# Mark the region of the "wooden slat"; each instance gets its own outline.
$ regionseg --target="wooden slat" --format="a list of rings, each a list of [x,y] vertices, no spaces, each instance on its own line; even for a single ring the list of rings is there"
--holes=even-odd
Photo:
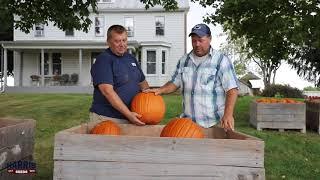
[[[278,114],[285,114],[283,115],[290,114],[305,114],[305,105],[301,106],[298,105],[294,106],[288,106],[288,107],[284,105],[280,106],[272,106],[268,107],[266,104],[262,105],[258,104],[257,109],[257,114],[269,115]]]
[[[55,138],[54,160],[97,161],[133,162],[167,163],[182,164],[224,165],[250,167],[264,167],[264,145],[263,141],[251,140],[217,139],[194,139],[184,138],[186,139],[151,137],[127,136],[109,136],[62,133],[57,134]]]
[[[200,165],[196,166],[187,164],[155,164],[147,162],[145,163],[110,162],[96,162],[88,161],[90,162],[72,161],[54,161],[54,180],[64,179],[73,180],[71,179],[84,180],[109,179],[107,180],[122,179],[159,179],[163,180],[168,179],[176,180],[195,179],[199,180],[220,179],[237,180],[241,179],[250,180],[264,180],[264,168],[231,167],[227,166],[220,166]]]
[[[260,128],[269,128],[280,129],[278,128],[287,129],[301,129],[305,128],[305,124],[300,122],[289,122],[291,123],[285,122],[260,122],[258,123]]]
[[[273,115],[257,115],[257,121],[260,122],[273,121],[278,122],[285,122],[289,123],[294,122],[300,122],[305,123],[305,114],[302,115],[298,114],[290,114],[285,115],[281,114],[275,114]]]
[[[306,125],[308,129],[314,130],[318,132],[319,135],[320,133],[320,103],[318,102],[313,102],[307,101],[306,106]]]

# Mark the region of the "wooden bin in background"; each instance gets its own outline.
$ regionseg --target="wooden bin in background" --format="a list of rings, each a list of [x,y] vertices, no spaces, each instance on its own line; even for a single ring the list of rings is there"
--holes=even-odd
[[[320,134],[320,101],[306,101],[306,125],[308,129],[315,130]]]
[[[288,129],[297,129],[304,133],[306,132],[306,122],[305,117],[306,111],[306,107],[305,103],[294,104],[276,103],[257,103],[256,101],[252,101],[250,105],[250,122],[257,130],[268,129],[277,129],[281,131]]]
[[[265,180],[264,157],[264,142],[257,138],[240,133],[230,131],[226,132],[220,128],[213,128],[205,129],[206,139],[176,138],[159,137],[162,129],[164,125],[157,125],[137,126],[129,124],[119,124],[123,134],[119,136],[114,136],[87,134],[88,130],[94,126],[97,122],[90,122],[87,127],[86,123],[57,133],[55,137],[54,156],[54,180],[58,180],[62,179],[67,180],[102,180],[106,179],[143,180],[157,179],[166,180],[188,180],[193,179],[197,180],[220,179],[237,180],[241,179],[252,180]]]
[[[35,120],[29,119],[16,119],[0,118],[0,175],[0,179],[7,180],[27,180],[32,179],[33,174],[16,174],[8,173],[6,168],[8,163],[11,163],[22,160],[29,161],[33,160],[34,140],[35,124],[36,124]]]

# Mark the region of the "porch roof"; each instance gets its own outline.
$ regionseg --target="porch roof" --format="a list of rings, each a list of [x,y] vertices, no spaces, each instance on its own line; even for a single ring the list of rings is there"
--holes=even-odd
[[[106,41],[83,40],[35,40],[20,40],[16,41],[0,41],[1,46],[8,49],[12,50],[25,49],[105,49],[106,47]],[[138,47],[139,47],[139,43],[136,41],[128,41],[128,48],[132,48],[134,49]]]

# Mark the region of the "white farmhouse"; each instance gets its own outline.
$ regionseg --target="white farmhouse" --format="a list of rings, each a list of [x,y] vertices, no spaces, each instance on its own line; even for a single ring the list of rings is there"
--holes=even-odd
[[[99,14],[91,14],[90,17],[93,23],[88,33],[74,30],[68,31],[62,31],[50,23],[46,26],[42,24],[36,24],[29,34],[27,34],[19,30],[14,30],[14,40],[9,42],[8,41],[0,42],[3,50],[4,72],[7,70],[7,51],[10,50],[14,51],[14,87],[6,87],[6,91],[10,92],[25,92],[29,91],[46,92],[83,92],[83,90],[92,91],[92,85],[90,71],[91,66],[98,54],[106,49],[106,31],[111,25],[118,24],[125,26],[128,31],[128,51],[133,54],[137,58],[148,81],[151,86],[160,86],[169,80],[179,58],[186,53],[187,15],[189,8],[188,0],[178,0],[179,10],[172,12],[165,11],[160,5],[146,10],[143,4],[138,0],[98,0],[98,10]],[[4,82],[6,85],[6,75],[4,75]]]

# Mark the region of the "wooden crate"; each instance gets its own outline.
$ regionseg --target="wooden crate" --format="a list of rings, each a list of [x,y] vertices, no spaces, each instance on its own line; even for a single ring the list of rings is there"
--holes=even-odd
[[[220,179],[237,180],[241,179],[248,180],[265,180],[264,159],[264,142],[260,139],[236,132],[229,131],[227,132],[220,128],[214,128],[204,129],[207,138],[202,139],[158,137],[164,125],[159,125],[137,126],[129,124],[121,124],[122,136],[112,136],[87,134],[88,130],[94,126],[95,122],[92,122],[87,125],[85,124],[62,131],[56,134],[55,138],[54,157],[54,180],[66,179],[67,180],[97,180],[112,179],[130,180],[134,179],[143,180],[157,179],[158,180],[188,180],[192,179],[199,180]]]
[[[315,130],[320,134],[320,102],[314,101],[306,101],[306,124],[308,129]]]
[[[305,103],[295,104],[273,103],[257,103],[256,101],[252,101],[250,105],[250,123],[259,130],[264,129],[278,129],[279,131],[283,131],[286,129],[297,129],[304,133],[306,132],[306,120],[305,122],[306,107]]]
[[[31,161],[33,158],[34,141],[35,121],[30,119],[16,119],[0,118],[0,175],[0,179],[12,180],[27,179],[32,179],[33,174],[12,174],[7,172],[6,168],[8,163],[11,163],[16,161],[23,160]]]

